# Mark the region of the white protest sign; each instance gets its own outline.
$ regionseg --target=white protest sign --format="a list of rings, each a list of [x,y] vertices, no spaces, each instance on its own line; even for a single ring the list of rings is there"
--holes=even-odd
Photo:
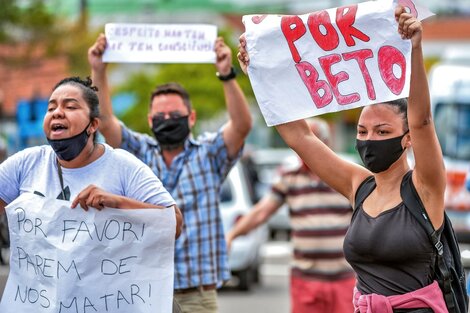
[[[107,45],[103,57],[104,62],[158,63],[215,63],[215,59],[214,44],[217,37],[217,28],[215,25],[201,24],[131,24],[127,23],[123,24],[110,23],[105,25],[105,33],[107,41]]]
[[[70,209],[70,202],[43,198],[26,192],[6,207],[10,231],[11,241],[10,273],[0,306],[1,313],[81,313],[100,312],[166,313],[172,311],[174,256],[175,215],[173,208],[163,209],[120,210],[107,208],[101,211],[92,208],[87,212],[80,208]]]
[[[248,74],[260,108],[268,126],[274,125],[321,114],[354,108],[374,103],[406,97],[409,91],[410,75],[411,42],[400,37],[394,15],[394,6],[391,1],[373,1],[296,16],[266,15],[250,15],[242,17],[246,30],[247,49],[250,59]]]

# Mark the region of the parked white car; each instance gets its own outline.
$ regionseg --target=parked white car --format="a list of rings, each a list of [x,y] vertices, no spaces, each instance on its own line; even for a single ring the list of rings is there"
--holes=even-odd
[[[249,290],[253,284],[259,281],[259,268],[261,263],[260,250],[261,246],[267,241],[268,233],[266,225],[262,225],[246,235],[238,237],[232,242],[231,251],[229,251],[229,264],[232,274],[239,279],[237,287],[242,290]],[[254,203],[252,192],[254,187],[252,181],[250,181],[247,169],[243,162],[238,162],[230,172],[226,180],[222,186],[220,197],[221,197],[220,206],[225,231],[230,230],[241,217],[250,211]]]

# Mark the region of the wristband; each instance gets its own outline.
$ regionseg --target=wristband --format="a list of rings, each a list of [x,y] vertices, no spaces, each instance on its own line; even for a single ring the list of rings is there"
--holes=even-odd
[[[217,76],[219,80],[224,81],[228,81],[233,79],[236,78],[236,73],[234,67],[231,67],[230,73],[226,75],[222,75],[218,72],[216,72],[216,76]]]

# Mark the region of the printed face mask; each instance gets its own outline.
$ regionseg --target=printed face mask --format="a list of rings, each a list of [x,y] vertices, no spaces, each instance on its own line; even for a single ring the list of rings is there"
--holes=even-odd
[[[188,116],[184,116],[175,118],[163,119],[154,117],[152,121],[152,130],[154,134],[156,139],[159,143],[162,149],[169,150],[183,145],[190,132],[188,120]]]
[[[404,151],[401,144],[402,138],[409,132],[407,131],[403,135],[393,138],[382,140],[360,140],[356,139],[356,148],[366,168],[374,173],[378,173],[387,170],[392,164],[398,160]]]
[[[78,156],[82,151],[86,145],[89,137],[87,130],[91,123],[89,123],[82,132],[72,137],[63,139],[51,139],[47,138],[47,140],[55,152],[59,159],[66,161],[72,160]]]

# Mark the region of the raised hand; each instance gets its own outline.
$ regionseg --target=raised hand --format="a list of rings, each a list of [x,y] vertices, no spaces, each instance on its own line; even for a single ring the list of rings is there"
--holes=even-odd
[[[406,9],[402,6],[398,5],[395,10],[395,17],[398,23],[398,31],[403,39],[411,39],[412,44],[413,48],[419,47],[421,45],[422,33],[422,25],[420,21],[415,17],[411,14],[406,12]]]
[[[103,54],[106,47],[107,43],[105,35],[102,32],[98,37],[94,44],[89,48],[88,53],[88,61],[93,71],[104,71],[106,68],[106,63],[103,62],[102,57]]]
[[[229,74],[231,72],[232,62],[232,53],[230,47],[228,47],[225,43],[223,38],[222,37],[218,37],[215,43],[214,50],[216,54],[216,66],[217,70],[220,74],[224,76]]]
[[[246,38],[244,32],[239,38],[239,46],[238,44],[239,51],[237,55],[238,60],[241,68],[244,73],[247,74],[247,68],[249,64],[249,57],[246,48]]]

